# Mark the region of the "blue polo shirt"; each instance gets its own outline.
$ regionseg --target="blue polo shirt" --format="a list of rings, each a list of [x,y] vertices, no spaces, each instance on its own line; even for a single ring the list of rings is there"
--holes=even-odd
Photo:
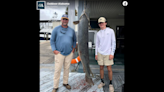
[[[64,28],[60,25],[56,27],[55,27],[52,32],[51,35],[50,42],[52,51],[56,50],[60,52],[60,54],[64,55],[65,56],[70,54],[73,48],[74,48],[76,47],[76,38],[75,31],[71,28],[70,27]],[[72,49],[72,45],[73,47]]]

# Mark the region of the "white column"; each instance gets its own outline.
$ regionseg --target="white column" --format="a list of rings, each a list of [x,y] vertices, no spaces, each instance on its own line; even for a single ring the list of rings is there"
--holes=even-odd
[[[68,17],[69,19],[68,26],[74,29],[75,31],[75,24],[74,26],[73,21],[75,21],[75,0],[69,0],[67,1],[71,4],[68,6]]]
[[[75,16],[75,21],[78,21],[78,8],[79,0],[75,0],[75,8],[77,12],[77,16]],[[75,32],[79,31],[78,30],[78,25],[79,24],[75,25]]]

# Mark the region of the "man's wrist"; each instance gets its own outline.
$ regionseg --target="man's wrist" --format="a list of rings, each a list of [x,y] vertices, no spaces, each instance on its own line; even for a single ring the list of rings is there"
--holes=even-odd
[[[110,55],[114,55],[113,51]]]

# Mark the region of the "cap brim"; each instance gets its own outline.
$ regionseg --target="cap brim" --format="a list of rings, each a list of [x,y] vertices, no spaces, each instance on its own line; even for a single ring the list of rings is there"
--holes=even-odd
[[[60,19],[65,19],[63,18],[68,19],[67,17],[63,17]]]
[[[106,22],[104,21],[98,21],[98,23],[102,22]]]

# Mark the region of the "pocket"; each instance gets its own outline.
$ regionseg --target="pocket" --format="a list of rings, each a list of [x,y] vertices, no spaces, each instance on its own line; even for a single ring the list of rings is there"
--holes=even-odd
[[[74,54],[71,50],[71,52],[72,58]]]
[[[57,62],[57,55],[54,55],[54,62]]]
[[[57,59],[60,54],[60,52],[57,54],[55,54],[55,61]]]
[[[60,54],[60,51],[57,55],[56,53],[55,56]]]
[[[98,56],[98,62],[101,58],[101,54],[98,52],[97,58]]]

